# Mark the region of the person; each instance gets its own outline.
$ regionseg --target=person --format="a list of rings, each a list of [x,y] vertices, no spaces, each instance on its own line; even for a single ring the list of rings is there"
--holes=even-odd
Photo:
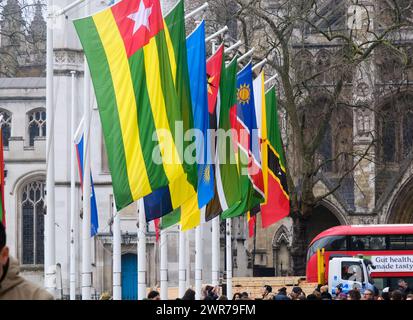
[[[299,300],[299,296],[302,294],[302,289],[300,287],[296,286],[294,287],[293,287],[291,292],[290,295],[291,299],[294,300]]]
[[[274,297],[274,300],[291,300],[287,295],[287,288],[285,287],[283,287],[278,290],[278,294]]]
[[[228,297],[226,295],[222,295],[217,299],[220,300],[228,300]]]
[[[325,285],[320,288],[321,296],[321,300],[332,300],[332,296],[331,295],[328,291],[328,287],[329,286]]]
[[[243,292],[242,291],[240,300],[251,300],[248,293],[247,292]]]
[[[204,292],[204,300],[210,301],[211,300],[217,300],[218,298],[219,287],[217,286],[214,287],[210,285],[206,285]]]
[[[408,296],[406,295],[413,293],[412,289],[409,287],[407,282],[403,279],[399,279],[398,282],[398,289],[402,294],[404,299]]]
[[[403,295],[401,291],[399,290],[395,290],[391,292],[390,296],[390,300],[403,300]]]
[[[374,300],[374,291],[370,290],[371,289],[366,289],[363,294],[363,299],[361,300]]]
[[[273,297],[270,295],[269,295],[272,291],[272,287],[269,285],[264,285],[261,290],[262,298],[264,300],[268,300]]]
[[[406,298],[406,300],[413,300],[413,294],[408,294]]]
[[[154,290],[153,290],[149,292],[147,297],[149,301],[150,300],[160,300],[160,295],[158,291]]]
[[[233,299],[231,300],[240,300],[241,298],[241,293],[238,292],[233,295]]]
[[[2,223],[0,223],[0,300],[54,300],[54,297],[47,291],[39,286],[36,285],[20,276],[20,270],[18,262],[9,255],[9,249],[6,245],[6,232]]]
[[[341,283],[337,285],[335,289],[335,299],[338,300],[342,300],[340,299],[339,298],[340,294],[344,291],[342,289],[342,285]]]
[[[346,293],[341,292],[338,296],[336,300],[347,300],[348,296]]]
[[[195,291],[193,289],[189,288],[188,288],[185,293],[183,297],[182,296],[182,300],[195,300]]]
[[[311,295],[310,293],[307,297],[307,300],[319,300],[319,299],[313,292]]]
[[[350,290],[348,294],[348,298],[346,299],[351,300],[359,300],[361,299],[361,295],[359,291],[360,290],[355,289],[351,289],[353,290]]]
[[[390,291],[389,293],[390,288],[388,287],[384,287],[386,288],[383,288],[381,296],[381,300],[388,300],[386,301],[390,300]]]

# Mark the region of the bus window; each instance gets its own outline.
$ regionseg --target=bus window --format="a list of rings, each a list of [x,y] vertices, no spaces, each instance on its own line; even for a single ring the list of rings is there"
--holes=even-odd
[[[327,251],[340,251],[347,250],[346,243],[346,236],[330,236],[323,238],[319,239],[312,244],[308,250],[307,255],[307,262],[317,251],[317,249],[321,249],[323,248]]]
[[[386,240],[385,236],[352,236],[349,238],[351,238],[350,242],[351,250],[386,250]]]
[[[389,249],[394,250],[404,250],[405,248],[405,236],[401,235],[390,235],[389,238]]]
[[[406,235],[405,238],[405,249],[408,250],[413,250],[413,235]]]
[[[357,262],[348,262],[344,261],[343,263],[342,261],[341,268],[342,272],[341,277],[344,280],[355,281],[359,282],[363,282],[363,275],[361,263]]]

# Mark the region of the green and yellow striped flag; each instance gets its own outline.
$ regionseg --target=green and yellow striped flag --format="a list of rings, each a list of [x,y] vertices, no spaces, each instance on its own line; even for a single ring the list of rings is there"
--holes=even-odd
[[[91,16],[73,21],[84,50],[90,69],[100,115],[112,178],[115,199],[118,210],[150,193],[179,179],[196,185],[196,180],[191,179],[193,168],[183,162],[183,146],[174,141],[175,123],[184,119],[174,84],[177,76],[175,61],[170,59],[170,52],[160,6],[159,0],[123,0],[110,7]],[[190,197],[185,187],[176,196],[183,203]]]
[[[0,224],[1,222],[5,228],[6,224],[5,209],[4,196],[4,161],[3,148],[3,144],[2,127],[0,127],[0,203]]]

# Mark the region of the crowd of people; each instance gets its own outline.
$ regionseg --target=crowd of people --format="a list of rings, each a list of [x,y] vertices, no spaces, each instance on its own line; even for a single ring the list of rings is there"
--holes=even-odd
[[[318,285],[311,294],[306,295],[300,286],[294,286],[289,293],[286,287],[279,288],[276,294],[270,285],[264,285],[261,289],[261,296],[257,298],[253,299],[246,291],[242,292],[238,292],[233,295],[232,300],[413,300],[413,291],[403,279],[399,279],[397,288],[392,289],[388,287],[384,288],[381,292],[376,289],[365,289],[362,293],[357,287],[344,294],[342,285],[338,285],[335,289],[333,295],[329,293],[328,285]],[[226,295],[220,294],[220,290],[219,286],[205,285],[202,290],[202,300],[229,300]],[[177,298],[177,300],[196,300],[196,295],[194,289],[188,289],[181,298]],[[158,291],[154,290],[148,293],[147,300],[160,300],[160,296]]]

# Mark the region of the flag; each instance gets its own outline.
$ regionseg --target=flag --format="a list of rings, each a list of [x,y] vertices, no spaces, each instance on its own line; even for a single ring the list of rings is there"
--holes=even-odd
[[[249,211],[247,213],[247,217],[249,233],[249,237],[251,238],[254,236],[255,232],[256,223],[257,215],[260,211],[260,206],[256,206]]]
[[[98,222],[98,216],[97,205],[94,187],[92,176],[92,172],[90,175],[91,196],[90,201],[91,201],[90,205],[91,213],[91,237],[95,236],[98,232],[99,225]],[[81,136],[76,138],[75,139],[76,150],[80,180],[80,183],[83,189],[83,185],[84,173],[83,175],[84,163],[83,159],[84,151],[84,144],[83,133]]]
[[[187,45],[189,74],[192,102],[192,110],[194,118],[194,127],[203,136],[197,136],[196,141],[196,155],[198,167],[198,187],[197,192],[199,209],[208,204],[214,195],[214,174],[212,170],[212,160],[210,139],[208,139],[209,120],[208,109],[207,82],[206,59],[205,36],[205,23],[203,20],[194,31],[187,37]]]
[[[115,200],[118,211],[135,201],[160,188],[179,181],[180,188],[174,188],[170,198],[174,205],[183,203],[191,197],[189,185],[196,187],[196,171],[192,169],[193,165],[183,162],[182,148],[175,141],[175,124],[185,118],[175,88],[177,77],[176,61],[170,58],[174,53],[168,49],[171,45],[166,36],[167,32],[164,26],[159,0],[123,0],[91,16],[73,21],[84,50],[89,66],[97,100],[112,178]],[[185,184],[188,179],[191,184]]]
[[[240,71],[237,75],[235,95],[235,103],[233,103],[229,111],[230,123],[236,134],[234,138],[234,149],[237,154],[240,189],[240,201],[234,206],[228,210],[224,211],[221,215],[222,219],[232,218],[244,214],[264,201],[263,182],[260,159],[260,153],[256,150],[260,146],[258,138],[253,91],[251,62],[249,64]]]
[[[241,178],[238,171],[237,156],[231,131],[230,110],[235,107],[237,103],[236,96],[237,62],[235,57],[226,68],[225,66],[225,60],[223,57],[222,62],[221,80],[220,83],[220,93],[216,109],[218,115],[217,126],[225,135],[217,135],[215,175],[216,178],[217,194],[222,211],[221,216],[224,219],[242,214],[246,212],[242,193]]]
[[[207,88],[208,96],[208,107],[210,128],[217,130],[217,103],[219,92],[220,83],[221,77],[221,72],[223,65],[224,45],[222,44],[214,54],[208,59],[206,67],[207,71],[207,80],[208,84]],[[222,209],[220,204],[217,187],[217,182],[214,178],[214,196],[207,206],[205,212],[205,216],[206,222],[214,218],[222,213]],[[216,153],[213,148],[216,144],[215,138],[212,142],[211,151],[214,155]],[[216,167],[215,162],[212,167],[214,172],[216,172]]]
[[[160,218],[156,219],[155,218],[154,223],[156,238],[156,242],[160,241],[159,240],[160,232]]]
[[[5,228],[6,224],[6,216],[4,198],[4,164],[3,143],[3,134],[2,127],[0,127],[0,185],[1,199],[0,197],[1,202],[0,211],[0,221],[3,225]]]
[[[182,112],[183,133],[192,128],[193,128],[193,118],[188,70],[184,10],[184,1],[179,1],[165,17],[165,34],[168,45],[168,52],[173,65],[173,69],[176,73],[174,85]],[[166,186],[155,191],[144,198],[145,210],[147,221],[162,217],[178,209],[174,217],[171,221],[181,222],[183,230],[191,229],[199,224],[200,211],[194,206],[198,202],[196,191],[184,178],[173,182]],[[188,176],[194,175],[196,182],[197,170],[196,164],[191,167],[192,171]],[[185,194],[185,201],[177,201],[176,199],[179,194]],[[184,148],[188,147],[192,141],[184,141]]]
[[[285,161],[278,120],[277,105],[275,88],[274,87],[265,94],[265,108],[263,108],[262,119],[263,124],[262,129],[266,129],[266,140],[263,132],[263,143],[262,150],[266,150],[266,163],[264,163],[263,171],[266,173],[264,177],[266,181],[267,191],[266,202],[261,205],[262,227],[265,228],[289,215],[290,209],[287,181],[286,176]]]

